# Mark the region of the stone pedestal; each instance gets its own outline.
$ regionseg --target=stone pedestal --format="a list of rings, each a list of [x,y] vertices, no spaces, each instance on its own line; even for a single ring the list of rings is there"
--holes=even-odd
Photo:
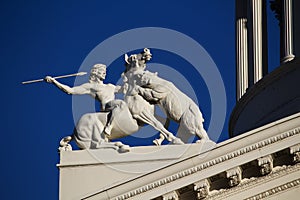
[[[217,144],[210,142],[195,144],[157,146],[139,147],[133,147],[129,153],[119,153],[112,149],[69,151],[61,152],[61,159],[58,165],[60,172],[60,199],[65,200],[73,199],[104,200],[133,200],[148,199],[159,200],[168,199],[172,200],[211,199],[233,200],[242,199],[262,199],[267,197],[271,199],[291,199],[297,200],[300,189],[300,164],[294,160],[298,156],[300,141],[300,112],[296,115],[288,117]]]
[[[118,153],[118,151],[111,149],[88,150],[68,151],[62,151],[60,157],[60,164],[58,164],[60,171],[60,199],[64,200],[71,199],[75,199],[90,198],[95,195],[99,196],[103,199],[109,199],[118,194],[114,192],[106,192],[107,189],[116,187],[139,178],[148,173],[154,172],[181,160],[197,155],[202,152],[204,154],[216,146],[215,142],[209,141],[209,142],[197,144],[175,145],[155,146],[133,147],[126,153]],[[126,192],[132,189],[129,183],[129,185],[117,191],[120,192]],[[141,185],[154,180],[152,179],[145,179]],[[171,169],[168,173],[172,173]],[[191,165],[191,162],[187,167]]]

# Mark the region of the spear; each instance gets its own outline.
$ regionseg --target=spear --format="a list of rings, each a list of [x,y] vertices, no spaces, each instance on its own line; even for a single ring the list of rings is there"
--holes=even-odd
[[[78,76],[82,76],[87,74],[87,72],[81,72],[72,74],[66,75],[64,75],[53,77],[55,79],[65,78],[69,77]],[[22,82],[22,84],[28,84],[32,83],[41,82],[45,80],[43,79],[38,79],[34,80],[26,81]]]

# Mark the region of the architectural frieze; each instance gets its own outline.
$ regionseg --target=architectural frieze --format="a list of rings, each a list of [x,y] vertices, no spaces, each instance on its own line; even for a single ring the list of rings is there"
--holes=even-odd
[[[295,164],[297,165],[278,167],[274,168],[273,172],[268,175],[260,177],[253,177],[249,179],[243,179],[240,184],[235,187],[227,189],[223,189],[219,191],[212,191],[210,195],[208,196],[206,200],[224,199],[225,198],[235,193],[237,193],[248,189],[248,188],[256,186],[260,184],[263,184],[274,179],[278,178],[297,171],[300,170],[300,164]],[[300,184],[298,184],[293,185],[296,186]],[[249,200],[251,199],[253,197],[250,197]]]
[[[297,179],[293,181],[287,183],[271,189],[262,193],[256,195],[246,199],[247,200],[257,200],[265,198],[270,196],[284,191],[300,185],[300,179]]]
[[[300,134],[300,127],[298,127],[282,133],[253,144],[232,152],[219,157],[191,168],[184,170],[172,175],[151,183],[134,190],[122,195],[116,197],[113,199],[119,200],[123,200],[128,199],[135,196],[154,189],[175,181],[179,179],[183,178],[198,172],[213,166],[243,155],[258,149],[263,148],[270,145],[288,138]],[[263,177],[272,176],[277,176],[279,172],[271,173],[271,174]],[[299,170],[299,165],[296,165],[291,168],[294,169]],[[232,189],[240,188],[243,184],[240,184]],[[285,171],[281,173],[286,173]],[[205,176],[201,178],[206,178]]]

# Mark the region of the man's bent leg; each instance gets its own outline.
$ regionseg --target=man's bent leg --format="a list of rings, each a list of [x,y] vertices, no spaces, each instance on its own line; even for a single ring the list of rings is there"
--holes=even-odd
[[[111,101],[106,104],[105,111],[110,111],[110,115],[109,113],[107,123],[104,129],[104,133],[109,136],[111,135],[112,125],[112,123],[116,115],[121,112],[121,111],[123,107],[122,105],[127,103],[123,102],[125,101],[119,100],[115,100]]]

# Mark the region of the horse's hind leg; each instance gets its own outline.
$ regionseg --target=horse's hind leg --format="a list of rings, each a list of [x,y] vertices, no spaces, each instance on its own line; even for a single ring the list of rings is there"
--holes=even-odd
[[[156,115],[153,116],[161,123],[164,123],[164,127],[167,131],[168,129],[168,128],[170,124],[170,118],[165,118],[167,119],[160,117],[162,116]],[[166,139],[164,135],[165,134],[160,133],[160,138],[154,140],[153,143],[158,146],[162,144],[162,142]]]
[[[102,134],[104,126],[102,122],[99,119],[100,116],[106,114],[98,113],[88,113],[84,115],[83,115],[78,122],[75,129],[74,130],[74,138],[78,147],[81,149],[95,149],[99,148],[100,144],[107,143],[107,139],[104,134]],[[107,116],[102,116],[105,117]]]
[[[170,141],[175,144],[183,144],[183,143],[180,139],[176,137],[170,132],[164,128],[164,127],[153,115],[146,112],[144,112],[139,115],[134,117],[141,121],[150,125],[157,130],[161,132],[161,134],[160,139],[154,141],[154,143],[159,146],[164,139],[165,138],[169,141]]]

